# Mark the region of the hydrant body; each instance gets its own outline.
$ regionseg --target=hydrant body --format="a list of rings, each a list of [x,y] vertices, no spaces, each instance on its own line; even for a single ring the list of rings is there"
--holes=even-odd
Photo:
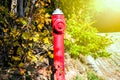
[[[60,9],[56,9],[53,13],[52,18],[52,24],[53,34],[53,38],[54,52],[54,66],[55,70],[54,75],[54,80],[65,80],[65,76],[64,61],[64,32],[66,24],[65,21],[64,16],[61,10]]]

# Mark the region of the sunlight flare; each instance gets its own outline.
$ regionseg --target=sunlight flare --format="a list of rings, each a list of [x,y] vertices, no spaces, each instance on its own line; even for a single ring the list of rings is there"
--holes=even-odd
[[[115,11],[119,11],[120,13],[120,0],[95,0],[94,3],[94,8],[98,11],[100,12],[104,10],[109,9]]]

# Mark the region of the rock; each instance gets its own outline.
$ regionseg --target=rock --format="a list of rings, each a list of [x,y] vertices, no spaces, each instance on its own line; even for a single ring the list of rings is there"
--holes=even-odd
[[[102,75],[102,73],[95,61],[95,59],[91,56],[89,56],[91,55],[87,56],[88,63],[91,64],[92,68],[100,75]]]

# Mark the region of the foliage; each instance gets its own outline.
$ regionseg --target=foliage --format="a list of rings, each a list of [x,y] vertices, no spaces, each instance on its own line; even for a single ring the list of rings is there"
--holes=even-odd
[[[49,7],[50,9],[50,0],[37,0],[34,5],[35,5],[33,9],[34,10],[31,10],[30,1],[30,0],[27,2],[29,3],[26,9],[26,16],[22,17],[18,17],[17,15],[10,11],[7,10],[9,9],[3,6],[0,6],[0,32],[0,56],[1,62],[0,66],[10,66],[25,67],[26,63],[25,65],[26,62],[33,63],[34,63],[37,65],[38,62],[42,62],[43,60],[44,59],[39,57],[42,56],[44,56],[42,57],[48,56],[51,58],[53,58],[52,50],[51,46],[52,46],[51,42],[52,36],[51,38],[50,23],[51,21],[49,11],[50,13]]]
[[[67,25],[66,36],[65,43],[66,51],[69,51],[72,57],[79,57],[79,54],[87,55],[91,55],[95,58],[100,57],[105,57],[111,55],[106,52],[105,47],[109,45],[112,42],[106,38],[102,36],[98,36],[98,32],[96,28],[92,27],[92,24],[96,22],[95,21],[91,21],[91,18],[93,18],[92,13],[90,13],[90,9],[88,4],[86,4],[86,1],[82,0],[81,1],[77,1],[73,2],[74,1],[69,1],[69,3],[65,2],[68,0],[64,0],[66,1],[63,1],[62,5],[64,6],[63,11],[65,12],[65,15],[67,15]],[[66,14],[67,12],[69,13],[71,12],[70,16]],[[69,5],[69,8],[69,9],[68,9],[67,5],[68,7]],[[67,3],[66,4],[66,5],[63,4]],[[71,9],[72,10],[68,10],[70,9]],[[91,0],[87,0],[89,1]]]
[[[94,73],[91,71],[90,70],[87,74],[88,80],[103,80],[103,79],[99,77]]]
[[[36,80],[38,80],[35,78],[43,79],[39,77],[41,76],[35,76],[39,74],[47,77],[45,78],[50,78],[51,72],[51,65],[49,60],[52,60],[53,58],[52,40],[51,25],[50,27],[51,21],[51,16],[50,14],[52,10],[51,1],[52,0],[37,0],[35,3],[31,2],[33,0],[24,0],[27,1],[27,5],[25,8],[26,10],[25,15],[21,16],[20,16],[11,10],[10,11],[10,7],[1,4],[0,9],[0,64],[1,68],[0,75],[1,79],[5,78],[5,80],[7,79],[14,80],[23,79],[27,80],[26,79],[30,80],[34,78]],[[5,3],[4,1],[2,2],[6,4],[8,3],[12,3],[12,2],[5,0]],[[10,67],[6,69],[3,68],[5,67]],[[6,75],[6,78],[2,76]],[[3,73],[4,71],[5,73],[5,74]],[[13,1],[15,0],[11,0]]]
[[[79,23],[80,21],[78,20],[80,19],[75,16],[73,16],[68,20],[67,21],[67,27],[68,25],[67,32],[66,31],[68,37],[68,34],[72,37],[68,38],[70,37],[67,38],[67,36],[65,42],[66,49],[70,51],[70,54],[74,57],[78,57],[80,53],[81,54],[86,55],[91,55],[95,58],[98,57],[102,57],[109,56],[109,54],[105,51],[105,47],[109,45],[110,44],[110,40],[102,36],[98,36],[97,34],[98,34],[96,29],[92,27],[91,26],[92,22],[90,23]]]
[[[79,75],[77,75],[75,80],[83,80],[83,78]]]
[[[84,16],[89,17],[91,17],[86,15],[92,14],[88,11],[92,11],[89,9],[92,7],[89,6],[91,1],[93,0],[74,0],[76,1],[70,0],[62,0],[59,2],[60,6],[60,7],[63,11],[66,17],[69,18],[69,14],[71,17],[71,15],[76,14],[76,16],[78,16],[83,19],[86,17]],[[84,13],[86,14],[83,14]]]

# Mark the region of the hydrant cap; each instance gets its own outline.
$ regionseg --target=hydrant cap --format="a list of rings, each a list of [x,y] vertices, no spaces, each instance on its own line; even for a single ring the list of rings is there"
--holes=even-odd
[[[63,14],[63,13],[58,7],[52,14],[54,15],[55,14]]]

